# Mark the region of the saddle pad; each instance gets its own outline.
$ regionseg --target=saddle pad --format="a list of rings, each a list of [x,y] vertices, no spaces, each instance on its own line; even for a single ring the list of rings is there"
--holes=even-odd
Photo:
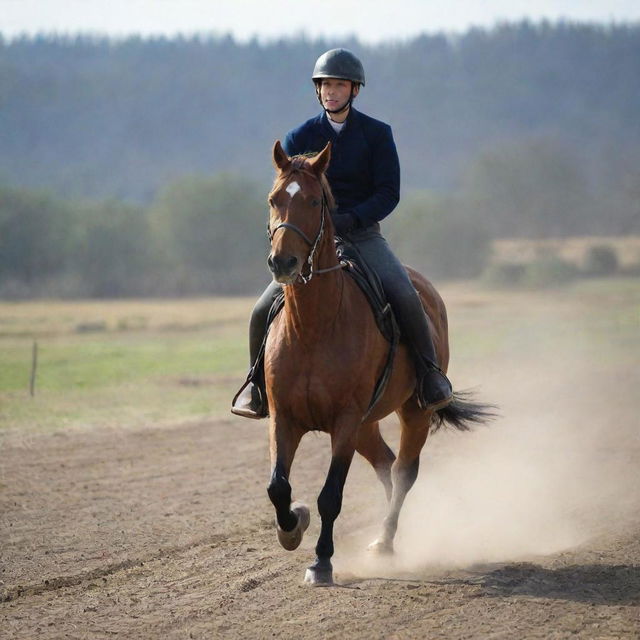
[[[341,242],[337,247],[337,254],[339,259],[346,263],[346,271],[358,285],[370,304],[379,330],[388,342],[393,343],[399,341],[399,330],[393,310],[387,300],[379,277],[367,264],[356,247],[349,243]]]

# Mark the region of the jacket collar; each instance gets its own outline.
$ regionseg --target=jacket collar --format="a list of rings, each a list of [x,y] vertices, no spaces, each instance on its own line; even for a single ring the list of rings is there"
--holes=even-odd
[[[343,130],[344,131],[353,127],[353,124],[359,120],[359,115],[358,111],[351,106],[345,122],[345,126]],[[328,120],[328,114],[324,111],[319,114],[318,119],[319,123],[329,132],[334,136],[338,136]]]

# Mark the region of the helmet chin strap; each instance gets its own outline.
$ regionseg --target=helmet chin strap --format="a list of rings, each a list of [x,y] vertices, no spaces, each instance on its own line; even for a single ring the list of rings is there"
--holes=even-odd
[[[351,89],[349,98],[345,104],[341,108],[332,110],[328,109],[322,104],[322,100],[320,92],[320,85],[318,82],[316,85],[316,92],[317,98],[322,107],[326,113],[331,114],[339,114],[344,112],[349,109],[353,101],[354,97],[354,84],[352,81],[351,85]]]

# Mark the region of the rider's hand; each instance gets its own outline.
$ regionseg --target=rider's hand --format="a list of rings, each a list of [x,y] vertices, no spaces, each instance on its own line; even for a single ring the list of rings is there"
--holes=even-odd
[[[338,236],[342,236],[346,235],[352,231],[357,227],[357,218],[353,213],[347,212],[348,213],[334,214],[333,219],[336,233]]]

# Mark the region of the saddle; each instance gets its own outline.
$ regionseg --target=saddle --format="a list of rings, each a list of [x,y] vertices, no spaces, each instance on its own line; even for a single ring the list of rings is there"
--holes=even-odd
[[[370,305],[376,321],[378,328],[387,341],[393,345],[399,341],[399,329],[392,309],[386,298],[380,279],[375,272],[371,270],[355,245],[341,240],[336,247],[337,257],[345,267],[347,274],[350,275],[363,292]]]
[[[392,372],[392,365],[400,338],[400,331],[391,306],[387,301],[381,282],[376,273],[370,269],[358,250],[353,244],[344,241],[340,241],[335,244],[337,256],[346,272],[357,284],[365,296],[369,303],[379,330],[389,344],[389,348],[384,368],[376,383],[368,408],[362,420],[364,422],[371,412],[384,392]],[[254,382],[263,388],[264,382],[264,354],[267,337],[273,321],[284,306],[284,291],[274,299],[268,315],[265,336],[255,363],[248,375],[244,386],[250,382]]]

